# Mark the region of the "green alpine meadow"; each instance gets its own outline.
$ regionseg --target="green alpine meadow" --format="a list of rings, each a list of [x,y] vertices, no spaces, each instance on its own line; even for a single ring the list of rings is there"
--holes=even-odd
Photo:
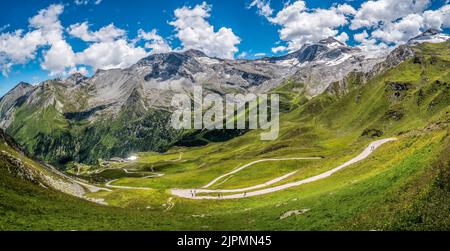
[[[400,43],[381,49],[384,54],[371,55],[363,45],[347,43],[336,36],[325,36],[313,41],[297,40],[287,41],[290,47],[301,41],[301,45],[284,53],[257,58],[227,57],[215,54],[208,47],[186,47],[141,55],[134,62],[118,67],[92,67],[92,72],[69,72],[34,83],[21,82],[5,92],[0,101],[0,230],[35,231],[108,230],[233,231],[423,231],[450,230],[450,36],[444,34],[449,15],[447,4],[442,7],[444,22],[441,27],[424,29]],[[63,11],[53,4],[29,20],[32,30],[27,33],[0,33],[0,66],[15,62],[7,50],[12,36],[24,43],[33,35],[51,36],[42,20]],[[106,30],[91,31],[92,27],[79,22],[61,33],[87,40],[92,47],[75,54],[76,61],[86,57],[90,49],[126,39],[114,37],[114,25]],[[200,106],[200,116],[217,120],[216,127],[179,129],[173,128],[174,98],[181,95],[189,102],[185,119],[194,121],[194,107]],[[199,18],[207,23],[212,6],[200,3],[194,7],[186,6],[176,10],[170,25],[175,26],[178,39],[188,18]],[[362,27],[358,7],[345,4],[328,9],[356,27]],[[252,129],[252,114],[261,118],[261,106],[267,109],[273,130],[278,129],[275,140],[261,140],[261,135],[271,130],[260,121]],[[295,1],[267,19],[287,30],[288,24],[281,24],[283,12],[305,1]],[[50,50],[44,53],[41,69],[49,69],[48,59],[56,46],[49,37]],[[266,108],[257,98],[251,102],[238,98],[264,95],[270,97]],[[225,101],[236,101],[237,109],[230,114],[217,108],[226,107]],[[167,41],[154,32],[151,40],[161,48]],[[203,89],[200,105],[194,97],[194,86]],[[260,8],[265,1],[253,1],[247,9]],[[320,11],[296,10],[311,15],[319,15]],[[241,121],[245,127],[228,128],[225,124],[239,125]],[[257,18],[262,19],[270,13],[258,12]],[[104,54],[120,53],[116,47]],[[351,7],[354,11],[345,11],[341,6]],[[88,59],[79,65],[90,66]],[[198,10],[206,16],[195,17]],[[222,36],[230,36],[224,28]],[[104,34],[109,34],[107,39],[99,38]],[[129,60],[123,56],[118,63]],[[215,97],[222,101],[209,102]],[[427,21],[425,11],[421,20]]]

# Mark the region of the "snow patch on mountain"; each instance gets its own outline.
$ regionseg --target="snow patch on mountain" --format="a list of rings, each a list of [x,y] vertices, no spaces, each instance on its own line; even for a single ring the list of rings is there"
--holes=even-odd
[[[408,42],[409,45],[424,43],[439,43],[444,42],[450,39],[450,36],[446,34],[440,33],[440,31],[433,29],[429,29],[423,33],[418,36],[411,39]]]

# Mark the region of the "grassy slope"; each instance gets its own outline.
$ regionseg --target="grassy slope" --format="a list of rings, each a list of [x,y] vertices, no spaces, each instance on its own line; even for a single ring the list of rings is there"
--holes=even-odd
[[[205,147],[189,148],[176,148],[165,154],[141,153],[139,161],[127,167],[147,171],[151,168],[166,175],[157,179],[123,178],[114,184],[151,187],[155,190],[99,192],[89,196],[104,198],[109,203],[126,209],[92,205],[60,194],[40,189],[2,175],[0,186],[2,216],[0,222],[2,228],[65,229],[226,229],[230,230],[259,229],[263,230],[338,229],[449,229],[450,223],[449,201],[450,196],[448,166],[450,97],[449,92],[449,43],[434,45],[423,45],[421,55],[423,59],[419,65],[411,60],[362,86],[356,81],[349,93],[341,97],[325,94],[307,102],[302,96],[290,90],[302,87],[293,83],[288,83],[275,91],[283,94],[282,99],[286,112],[281,119],[280,139],[272,142],[259,142],[259,132],[255,131],[221,144],[213,143]],[[321,181],[263,196],[227,201],[193,201],[171,197],[166,189],[176,187],[200,187],[220,175],[238,166],[260,158],[279,157],[324,156],[324,161],[289,161],[283,164],[255,165],[248,170],[236,174],[215,188],[231,188],[252,185],[290,171],[300,169],[299,173],[285,182],[301,179],[325,171],[357,155],[374,138],[360,135],[367,129],[382,131],[383,137],[398,136],[400,141],[387,144],[379,149],[369,158]],[[280,220],[280,216],[287,211],[309,209],[305,214]],[[390,85],[394,83],[408,84],[408,89],[399,91]],[[19,189],[15,182],[20,182],[27,189]],[[38,218],[36,210],[43,207]],[[179,152],[183,152],[182,159],[178,160]],[[26,196],[36,193],[36,197]]]
[[[190,201],[174,198],[175,207],[167,211],[168,195],[162,190],[144,191],[119,191],[111,193],[102,192],[110,204],[119,204],[127,209],[101,206],[79,200],[63,194],[41,188],[8,175],[2,170],[0,186],[0,204],[1,210],[0,225],[2,229],[118,229],[234,229],[288,229],[292,230],[309,229],[448,229],[449,223],[448,204],[449,200],[448,175],[443,177],[441,163],[448,165],[448,160],[437,160],[435,156],[448,157],[444,151],[449,148],[447,132],[433,132],[434,137],[427,133],[421,136],[394,143],[376,153],[370,160],[343,171],[329,179],[273,194],[236,201]],[[289,210],[310,209],[306,214],[279,220],[280,215]],[[447,145],[441,143],[446,137]],[[440,183],[447,184],[443,188]]]

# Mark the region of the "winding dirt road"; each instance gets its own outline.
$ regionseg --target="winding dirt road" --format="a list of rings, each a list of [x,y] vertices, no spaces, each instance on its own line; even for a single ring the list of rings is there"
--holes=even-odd
[[[217,190],[195,189],[171,189],[172,194],[184,198],[199,200],[211,200],[234,199],[243,198],[267,194],[294,187],[324,179],[341,170],[342,169],[360,161],[366,158],[379,147],[385,143],[397,140],[396,138],[388,138],[373,142],[360,154],[354,158],[335,168],[323,173],[300,181],[289,183],[278,186],[255,191],[247,192],[236,194],[221,196],[220,197],[216,196],[196,196],[197,193],[216,193],[241,192],[251,190],[266,186],[270,183],[273,184],[278,182],[296,173],[295,172],[286,175],[266,183],[248,188],[228,190]],[[229,175],[237,172],[253,164],[265,161],[274,161],[274,159],[270,160],[261,160],[253,162],[219,177],[204,187],[207,188],[222,178]]]
[[[153,190],[152,188],[140,187],[133,187],[123,186],[111,185],[111,183],[112,183],[118,180],[119,179],[115,179],[110,181],[105,184],[105,187],[112,188],[120,189],[135,190]],[[164,174],[158,174],[151,175],[143,177],[141,178],[144,179],[151,178],[155,178],[164,176]]]
[[[172,189],[171,193],[176,196],[189,199],[198,200],[211,200],[234,199],[250,197],[262,195],[279,191],[324,179],[341,170],[370,156],[377,148],[386,143],[397,140],[396,138],[389,138],[385,139],[379,140],[373,142],[358,155],[354,158],[335,168],[321,174],[302,180],[260,190],[255,190],[257,189],[269,186],[277,183],[288,178],[297,173],[297,171],[289,173],[285,175],[272,180],[265,183],[249,187],[237,189],[220,189],[216,190],[206,189],[225,177],[229,176],[253,165],[258,163],[270,161],[302,160],[321,159],[320,157],[285,158],[271,159],[265,159],[254,161],[221,176],[215,179],[206,185],[201,189]],[[151,188],[141,187],[133,187],[113,185],[110,184],[118,180],[113,180],[105,184],[105,187],[118,189],[139,190],[152,190]],[[197,196],[198,193],[215,193],[219,194],[224,193],[236,193],[238,194],[215,196]],[[157,174],[143,178],[153,178],[162,176],[165,174]]]
[[[230,172],[220,176],[212,181],[206,185],[201,188],[207,188],[211,186],[223,178],[238,172],[255,164],[263,162],[273,161],[277,161],[296,160],[307,160],[322,159],[319,157],[305,157],[301,158],[284,158],[266,159],[258,160],[245,165]]]

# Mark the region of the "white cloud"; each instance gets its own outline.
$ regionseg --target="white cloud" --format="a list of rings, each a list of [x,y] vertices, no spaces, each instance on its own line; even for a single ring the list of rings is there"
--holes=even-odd
[[[71,46],[64,40],[63,33],[63,27],[58,17],[64,12],[64,5],[51,5],[47,8],[42,10],[35,16],[29,20],[30,26],[41,31],[43,37],[46,43],[50,45],[50,49],[43,52],[44,58],[43,62],[41,63],[41,67],[45,70],[49,71],[51,75],[56,75],[65,72],[66,68],[75,66],[75,56]]]
[[[103,1],[101,0],[97,0],[93,1],[87,0],[75,0],[74,3],[76,5],[87,5],[92,2],[94,5],[98,5]]]
[[[35,60],[38,50],[42,48],[42,60],[40,60],[41,68],[48,71],[52,75],[64,75],[76,71],[85,72],[86,66],[98,69],[125,68],[130,66],[149,54],[144,48],[136,46],[134,42],[127,39],[125,31],[116,27],[112,24],[101,28],[97,31],[90,31],[88,22],[75,24],[69,27],[68,31],[72,36],[77,37],[90,44],[86,50],[76,53],[74,52],[70,44],[64,38],[64,29],[58,17],[63,13],[64,5],[50,5],[49,7],[38,12],[38,14],[29,19],[30,26],[30,31],[26,33],[22,30],[18,30],[12,33],[6,33],[0,34],[0,69],[3,74],[7,75],[13,65],[20,64],[24,64],[31,60]],[[153,50],[163,50],[162,40],[155,33],[152,40],[148,43],[156,42],[160,47],[153,46]],[[78,66],[84,64],[84,68]],[[151,34],[147,33],[147,38]]]
[[[425,30],[429,28],[441,29],[450,27],[450,5],[445,5],[436,10],[426,10],[430,4],[430,0],[378,0],[376,1],[369,1],[362,4],[350,26],[352,30],[364,28],[371,31],[370,36],[366,30],[354,36],[356,41],[360,43],[360,47],[364,50],[372,52],[379,50],[380,55],[397,45],[406,43],[410,39],[418,35]]]
[[[423,17],[418,14],[411,14],[407,16],[396,22],[388,23],[372,32],[372,37],[385,42],[389,43],[398,44],[406,42],[411,38],[421,33],[421,29],[423,25]]]
[[[377,0],[373,1],[364,2],[358,10],[351,24],[350,28],[357,29],[367,27],[374,27],[382,23],[391,22],[406,16],[410,14],[423,12],[428,6],[431,0]]]
[[[11,66],[17,64],[23,64],[35,58],[37,48],[46,43],[43,39],[41,31],[38,30],[24,34],[23,35],[23,30],[18,30],[13,33],[8,33],[0,34],[0,67],[2,71],[3,75],[7,75],[9,71]]]
[[[76,59],[78,64],[88,65],[96,69],[102,69],[125,68],[130,66],[134,64],[139,60],[147,56],[149,54],[143,48],[135,46],[134,44],[130,43],[124,39],[120,39],[115,41],[95,43],[91,45],[84,51],[76,54]]]
[[[424,24],[426,28],[433,28],[437,29],[450,28],[450,4],[447,4],[436,10],[433,10],[425,11],[423,15],[424,19]]]
[[[75,67],[71,69],[70,68],[69,74],[72,74],[79,73],[85,76],[87,76],[89,74],[89,70],[85,67],[81,67],[77,68]]]
[[[44,52],[44,60],[41,64],[42,69],[49,71],[51,75],[57,75],[65,72],[68,67],[74,67],[76,63],[75,60],[75,55],[73,51],[71,46],[64,40],[60,40],[53,42],[51,48],[47,51]]]
[[[64,11],[64,6],[59,4],[51,5],[48,8],[40,10],[38,14],[29,19],[30,31],[26,33],[22,30],[18,30],[13,33],[0,34],[0,44],[2,45],[0,51],[0,65],[2,69],[2,73],[6,75],[14,64],[23,64],[31,60],[35,59],[37,50],[41,47],[46,46],[51,46],[48,50],[43,52],[44,58],[41,64],[42,68],[49,71],[54,75],[62,71],[67,67],[74,67],[73,54],[71,46],[64,41],[63,34],[63,28],[59,20],[59,15]]]
[[[370,37],[366,30],[361,33],[358,33],[354,35],[355,42],[356,41],[360,43],[357,47],[364,51],[367,57],[370,58],[374,58],[384,56],[388,54],[393,48],[382,42],[380,42],[375,39]]]
[[[262,57],[266,56],[266,53],[255,53],[254,56],[257,57]]]
[[[72,25],[68,28],[68,32],[73,36],[81,39],[86,42],[94,42],[90,46],[83,51],[75,54],[75,59],[78,64],[88,65],[95,69],[102,69],[125,68],[130,66],[149,54],[144,48],[135,45],[135,42],[141,39],[148,41],[146,44],[146,48],[152,49],[152,52],[166,52],[171,50],[170,46],[168,46],[163,38],[156,34],[156,30],[147,33],[140,29],[138,37],[133,41],[129,42],[126,37],[126,31],[118,28],[113,24],[103,27],[96,31],[89,30],[89,23],[84,22]]]
[[[203,2],[203,3],[192,8],[190,7],[183,7],[175,10],[174,14],[176,19],[169,23],[176,28],[176,37],[181,40],[184,49],[197,49],[202,51],[209,56],[232,59],[238,50],[237,46],[240,42],[240,38],[233,33],[232,29],[223,27],[216,32],[213,27],[206,19],[210,17],[211,6]]]
[[[50,5],[48,8],[40,10],[37,15],[29,19],[30,26],[37,29],[41,29],[48,33],[52,33],[49,35],[60,35],[58,34],[52,34],[54,33],[58,33],[62,31],[62,26],[59,20],[59,16],[64,10],[64,6],[59,4],[55,4],[57,5]]]
[[[341,4],[343,5],[338,5],[337,8],[338,12],[339,12],[346,15],[352,15],[352,16],[356,14],[357,12],[351,5],[345,4]]]
[[[308,9],[305,2],[299,0],[287,5],[272,18],[268,18],[269,21],[282,27],[279,31],[280,38],[288,43],[287,50],[292,51],[297,50],[302,47],[305,43],[312,43],[328,37],[336,37],[342,40],[348,39],[348,34],[339,34],[339,28],[349,23],[348,19],[350,15],[356,13],[356,10],[348,4],[333,6],[328,9]],[[274,51],[280,51],[282,47],[276,47]]]
[[[335,37],[336,39],[337,40],[343,43],[346,43],[348,41],[349,37],[347,33],[346,32],[342,32],[341,34]]]
[[[149,41],[145,43],[145,48],[153,50],[150,52],[153,53],[166,53],[172,51],[172,48],[164,38],[157,34],[157,30],[155,29],[149,32],[145,32],[144,30],[140,29],[138,32],[138,39]]]
[[[256,7],[258,10],[258,12],[257,13],[262,16],[269,17],[271,17],[273,13],[273,9],[270,6],[270,1],[264,0],[253,0],[253,1],[249,6],[248,8]]]
[[[271,49],[273,53],[277,53],[282,52],[287,50],[287,47],[283,46],[276,46],[278,47],[274,47]]]
[[[369,33],[368,35],[367,31],[363,31],[362,33],[358,33],[354,34],[354,40],[360,43],[364,42],[366,38],[367,39],[369,37]]]
[[[97,31],[89,31],[89,22],[82,22],[84,23],[79,23],[71,25],[68,29],[68,33],[73,36],[81,39],[86,42],[110,42],[123,37],[126,35],[126,31],[118,28],[113,24],[109,24],[109,25],[101,28]]]

